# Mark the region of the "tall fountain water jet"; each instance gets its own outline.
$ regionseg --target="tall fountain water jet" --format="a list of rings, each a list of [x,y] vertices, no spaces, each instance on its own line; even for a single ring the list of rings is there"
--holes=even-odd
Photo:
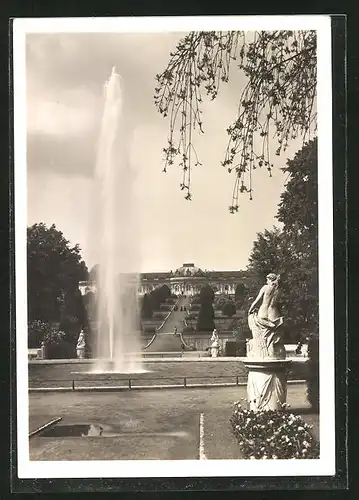
[[[127,146],[126,131],[123,114],[123,100],[120,76],[113,67],[112,74],[104,86],[104,106],[97,155],[94,196],[92,203],[95,208],[93,241],[97,246],[98,263],[97,284],[97,320],[94,371],[138,372],[142,370],[142,360],[139,354],[141,350],[139,335],[139,315],[137,293],[139,282],[138,272],[140,263],[140,242],[136,210],[135,177],[127,157]]]

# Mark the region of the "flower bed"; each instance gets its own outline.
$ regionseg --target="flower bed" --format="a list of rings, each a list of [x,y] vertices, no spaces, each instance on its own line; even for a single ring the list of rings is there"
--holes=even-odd
[[[301,417],[287,411],[288,405],[283,405],[283,409],[279,410],[258,411],[256,412],[243,408],[239,402],[236,402],[234,412],[230,420],[233,432],[237,440],[244,458],[247,459],[315,459],[319,458],[319,444],[314,438],[311,432],[312,427],[303,421]]]

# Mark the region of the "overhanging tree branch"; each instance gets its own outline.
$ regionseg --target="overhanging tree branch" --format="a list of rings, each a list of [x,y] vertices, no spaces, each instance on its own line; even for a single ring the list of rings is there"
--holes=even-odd
[[[154,99],[158,111],[165,117],[169,116],[168,146],[164,148],[164,171],[176,162],[182,169],[181,189],[186,192],[185,198],[191,200],[191,171],[194,166],[201,165],[194,142],[194,129],[204,134],[201,105],[204,93],[212,100],[216,98],[223,83],[228,83],[233,64],[247,77],[247,83],[239,94],[239,103],[236,117],[227,130],[229,137],[222,164],[235,178],[230,213],[238,211],[240,193],[248,193],[252,199],[252,174],[256,168],[265,167],[271,176],[272,167],[270,140],[274,140],[276,144],[275,154],[279,155],[286,150],[290,141],[299,137],[308,140],[316,131],[316,33],[312,31],[265,31],[248,34],[237,32],[191,32],[180,41],[175,51],[170,54],[170,60],[164,72],[156,76],[157,82]]]

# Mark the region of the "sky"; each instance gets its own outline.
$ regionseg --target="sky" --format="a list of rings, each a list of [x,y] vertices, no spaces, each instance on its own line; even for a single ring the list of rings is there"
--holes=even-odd
[[[178,33],[131,34],[127,33],[57,33],[53,34],[28,34],[26,55],[27,111],[28,226],[40,222],[56,226],[72,244],[79,244],[83,258],[90,269],[97,261],[94,241],[96,237],[93,216],[93,195],[96,154],[104,103],[103,85],[115,65],[123,83],[124,114],[122,118],[129,138],[126,145],[129,162],[136,175],[137,211],[140,235],[139,251],[141,256],[138,272],[165,271],[174,270],[186,262],[192,262],[200,268],[210,270],[236,270],[245,269],[257,233],[279,224],[275,217],[286,178],[280,170],[300,147],[300,140],[292,142],[289,149],[280,157],[274,157],[276,145],[272,147],[275,168],[271,179],[265,170],[255,170],[252,202],[245,196],[241,197],[239,212],[233,215],[229,214],[234,178],[221,166],[227,142],[226,129],[235,117],[239,92],[245,81],[243,75],[234,69],[229,84],[223,86],[217,99],[204,105],[203,116],[205,134],[197,137],[195,142],[202,164],[192,172],[192,201],[186,201],[180,188],[181,170],[175,167],[163,174],[162,149],[167,144],[168,122],[156,110],[153,99],[156,74],[162,72],[182,35]]]

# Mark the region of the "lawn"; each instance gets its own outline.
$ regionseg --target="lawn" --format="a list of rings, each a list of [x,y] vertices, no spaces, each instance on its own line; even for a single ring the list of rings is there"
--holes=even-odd
[[[179,460],[199,458],[199,431],[200,415],[203,414],[204,428],[204,452],[207,459],[235,459],[241,458],[238,446],[231,432],[229,423],[233,402],[246,395],[245,387],[216,389],[192,389],[169,391],[154,390],[127,392],[103,392],[99,393],[81,392],[69,392],[29,393],[29,401],[30,431],[57,417],[62,417],[60,424],[68,425],[79,424],[99,424],[110,426],[116,429],[118,435],[114,437],[73,437],[53,438],[37,436],[30,438],[30,460],[98,460],[125,459],[129,460],[144,459]],[[288,386],[288,402],[297,413],[303,414],[303,418],[314,425],[314,433],[319,438],[318,416],[311,413],[305,398],[305,384]]]

